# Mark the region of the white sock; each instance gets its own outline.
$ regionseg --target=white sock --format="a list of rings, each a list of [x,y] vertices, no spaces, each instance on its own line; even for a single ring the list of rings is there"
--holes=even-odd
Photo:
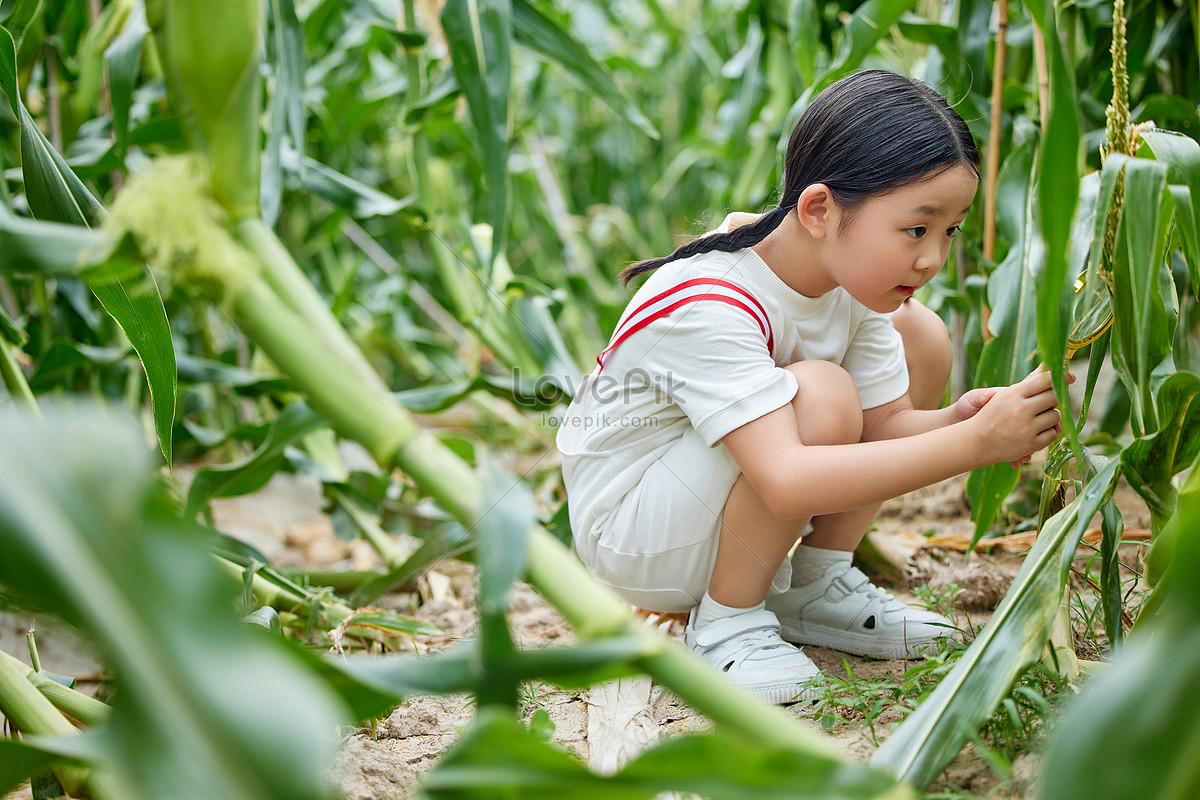
[[[792,569],[792,586],[803,586],[821,577],[831,565],[843,563],[850,566],[852,559],[852,552],[811,547],[801,543],[796,547],[791,559]]]
[[[696,613],[695,626],[699,628],[719,619],[764,609],[766,602],[761,602],[748,608],[741,608],[726,606],[712,599],[707,590],[700,603]]]

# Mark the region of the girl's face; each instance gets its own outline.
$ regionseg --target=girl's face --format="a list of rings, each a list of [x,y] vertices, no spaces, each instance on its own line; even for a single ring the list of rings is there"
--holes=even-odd
[[[953,239],[964,219],[978,187],[978,177],[966,167],[955,166],[931,178],[907,185],[867,200],[849,217],[842,216],[830,233],[826,263],[831,278],[862,304],[875,311],[885,313],[895,311],[907,297],[934,277],[946,259]]]

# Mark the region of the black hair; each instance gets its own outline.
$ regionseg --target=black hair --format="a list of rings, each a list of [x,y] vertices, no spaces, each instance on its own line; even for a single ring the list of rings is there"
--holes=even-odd
[[[628,266],[619,274],[625,283],[670,262],[714,250],[732,252],[759,243],[771,233],[796,206],[802,191],[814,183],[826,184],[839,207],[852,212],[869,198],[962,165],[979,175],[979,154],[967,125],[937,92],[924,83],[887,71],[867,70],[845,77],[819,93],[799,117],[790,135],[785,157],[783,191],[778,205],[753,222],[728,232],[705,235],[682,246],[668,256],[641,261]]]

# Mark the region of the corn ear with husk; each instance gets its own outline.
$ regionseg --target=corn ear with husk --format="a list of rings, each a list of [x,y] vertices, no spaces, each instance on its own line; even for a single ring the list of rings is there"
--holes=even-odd
[[[158,43],[170,91],[195,150],[194,156],[160,159],[150,173],[127,186],[114,207],[115,222],[134,233],[150,260],[172,278],[198,285],[229,312],[239,327],[308,395],[312,404],[346,436],[363,443],[381,465],[397,464],[415,477],[422,476],[434,497],[455,513],[472,519],[478,512],[478,493],[473,491],[471,470],[431,436],[423,432],[390,393],[272,231],[259,220],[261,78],[259,72],[263,18],[261,3],[230,0],[201,5],[181,0],[157,0],[148,4],[148,18]]]
[[[184,0],[148,0],[146,13],[162,57],[163,69],[188,136],[207,162],[214,196],[234,219],[258,214],[260,149],[258,141],[262,94],[259,70],[264,19],[263,5],[255,0],[212,0],[203,4]]]

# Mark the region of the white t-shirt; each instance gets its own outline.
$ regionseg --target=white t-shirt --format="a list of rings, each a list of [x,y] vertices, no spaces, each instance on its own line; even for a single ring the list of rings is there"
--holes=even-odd
[[[732,253],[715,251],[664,265],[651,274],[631,300],[597,368],[583,382],[563,418],[557,437],[571,509],[572,525],[577,538],[594,529],[633,487],[638,485],[651,463],[690,427],[712,448],[728,433],[790,402],[798,389],[794,376],[781,367],[804,360],[825,360],[842,366],[854,378],[864,410],[902,397],[909,385],[901,338],[887,315],[870,311],[840,288],[811,299],[792,290],[749,248]]]

